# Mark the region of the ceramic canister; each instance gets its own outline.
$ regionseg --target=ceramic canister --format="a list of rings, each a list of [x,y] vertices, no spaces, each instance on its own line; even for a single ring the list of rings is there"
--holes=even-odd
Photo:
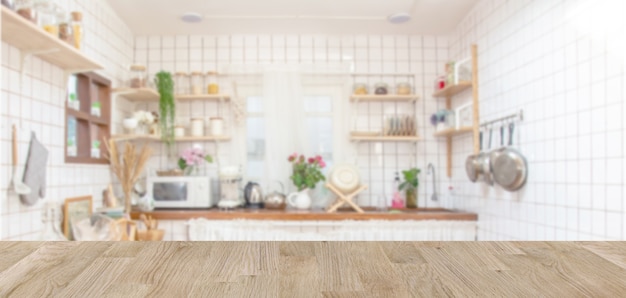
[[[204,135],[204,120],[201,118],[192,118],[191,121],[191,135],[195,137],[199,137]]]
[[[219,117],[213,117],[211,118],[210,119],[210,132],[211,136],[220,136],[224,134],[224,122],[223,118]]]

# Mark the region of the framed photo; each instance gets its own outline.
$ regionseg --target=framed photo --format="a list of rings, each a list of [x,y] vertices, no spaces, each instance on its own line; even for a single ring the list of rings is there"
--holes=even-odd
[[[93,201],[91,196],[86,196],[82,197],[70,198],[64,200],[63,217],[63,232],[65,236],[68,240],[74,240],[73,233],[71,227],[71,222],[75,219],[80,219],[90,217],[92,214],[92,207]]]

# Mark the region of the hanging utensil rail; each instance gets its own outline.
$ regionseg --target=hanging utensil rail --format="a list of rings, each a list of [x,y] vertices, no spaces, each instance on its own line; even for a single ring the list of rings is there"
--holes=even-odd
[[[514,121],[523,121],[523,110],[521,110],[517,113],[513,114],[502,117],[489,121],[480,124],[481,127],[487,127],[495,123],[509,121],[507,120]]]

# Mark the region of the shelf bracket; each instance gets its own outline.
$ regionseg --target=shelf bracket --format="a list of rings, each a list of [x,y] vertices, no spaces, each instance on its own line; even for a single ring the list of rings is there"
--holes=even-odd
[[[24,67],[26,61],[29,57],[34,56],[53,53],[59,51],[59,49],[49,49],[45,50],[24,50],[20,51],[20,73],[23,73]]]

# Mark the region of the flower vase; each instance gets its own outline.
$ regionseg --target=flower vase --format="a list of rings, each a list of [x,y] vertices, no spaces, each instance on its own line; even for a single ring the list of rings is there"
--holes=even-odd
[[[302,210],[310,209],[312,204],[312,200],[309,193],[310,189],[309,188],[305,188],[305,189],[292,193],[288,195],[287,200],[288,204],[292,207]]]

